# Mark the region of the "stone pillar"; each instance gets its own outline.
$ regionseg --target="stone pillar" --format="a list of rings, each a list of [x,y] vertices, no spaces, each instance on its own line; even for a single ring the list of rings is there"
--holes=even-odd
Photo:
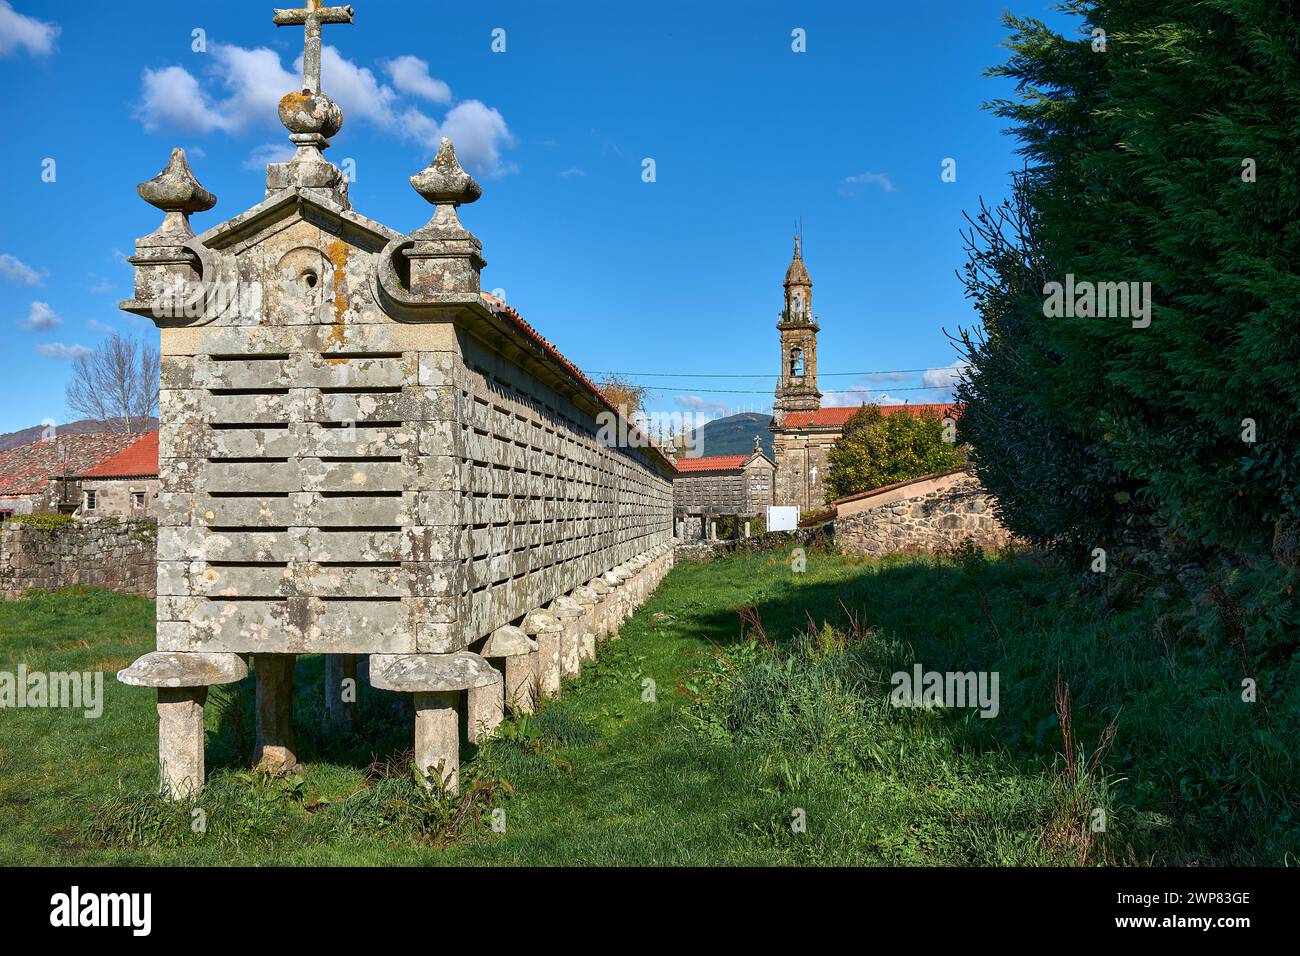
[[[527,614],[523,623],[524,632],[535,640],[538,651],[535,674],[539,699],[559,698],[561,691],[561,674],[562,634],[564,629],[552,615],[540,608]]]
[[[426,778],[426,785],[432,788],[436,779],[448,793],[457,794],[459,786],[459,735],[461,691],[472,691],[499,683],[500,677],[484,658],[465,650],[447,654],[374,654],[370,660],[372,687],[412,694],[414,706],[414,748],[416,765]],[[481,703],[487,698],[474,697]]]
[[[710,520],[709,523],[709,541],[717,541],[717,530],[716,521]]]
[[[598,596],[592,588],[584,585],[574,589],[572,596],[582,608],[584,613],[582,620],[583,627],[580,651],[583,661],[595,661],[597,657],[596,647],[599,630],[597,606],[598,602]]]
[[[288,770],[297,764],[293,748],[293,678],[296,656],[289,654],[255,654],[254,659],[254,671],[256,678],[256,764],[261,769],[271,771]]]
[[[440,781],[442,787],[450,793],[459,792],[459,692],[453,691],[419,692],[414,694],[415,716],[414,749],[416,766],[425,777]]]
[[[504,700],[503,696],[504,678],[499,674],[493,683],[468,689],[467,694],[467,739],[471,744],[480,745],[493,735],[504,717]]]
[[[578,676],[581,671],[581,656],[582,634],[585,629],[583,620],[584,614],[582,607],[573,597],[561,596],[553,601],[548,610],[560,623],[563,629],[561,636],[561,671],[564,676]]]
[[[609,594],[611,589],[601,576],[593,579],[586,585],[596,596],[596,603],[593,609],[592,616],[598,642],[608,639],[611,627]]]
[[[744,537],[747,539],[751,537],[751,523],[747,520],[744,524]]]
[[[508,625],[496,630],[484,643],[480,653],[502,677],[500,688],[503,709],[523,713],[533,713],[535,709],[536,687],[534,676],[534,657],[537,653],[537,646],[520,628]]]
[[[235,653],[171,652],[156,651],[146,654],[118,673],[116,678],[125,685],[156,688],[159,725],[158,750],[161,794],[165,799],[180,800],[195,796],[203,787],[205,768],[203,711],[209,686],[239,682],[249,674],[245,661]]]
[[[359,718],[356,702],[358,683],[358,660],[354,654],[326,654],[325,659],[325,673],[326,725],[335,732],[354,733],[359,727]],[[350,700],[345,699],[345,695],[350,696]]]
[[[159,721],[158,749],[160,773],[160,791],[163,796],[175,800],[187,799],[202,790],[205,778],[204,706],[208,691],[207,687],[171,688],[160,687],[157,691],[157,710]]]

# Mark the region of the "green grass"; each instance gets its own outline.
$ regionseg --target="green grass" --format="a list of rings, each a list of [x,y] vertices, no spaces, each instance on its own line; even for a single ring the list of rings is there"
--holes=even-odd
[[[1285,863],[1300,855],[1295,809],[1297,690],[1286,670],[1259,676],[1269,711],[1240,701],[1237,657],[1217,640],[1176,633],[1159,607],[1137,597],[1106,610],[1052,563],[1030,557],[899,557],[880,562],[810,552],[805,573],[795,574],[783,555],[746,555],[677,567],[582,677],[536,716],[506,723],[500,740],[463,754],[464,797],[426,796],[408,773],[409,716],[400,697],[362,687],[363,735],[342,740],[321,732],[321,658],[299,661],[296,726],[301,775],[273,779],[251,772],[252,682],[212,691],[208,709],[208,786],[194,807],[154,799],[156,723],[151,692],[117,685],[110,675],[152,646],[152,603],[80,588],[0,606],[0,670],[106,670],[104,717],[92,721],[65,710],[0,711],[0,864],[895,864]],[[967,711],[897,709],[887,704],[891,673],[916,661],[929,670],[991,670],[1000,674],[1000,715],[987,721]],[[1075,740],[1089,753],[1114,721],[1114,742],[1098,770],[1068,779],[1053,698],[1058,672],[1070,690]],[[1106,810],[1106,832],[1092,835],[1086,825],[1096,807]],[[206,816],[206,834],[190,829],[196,808]],[[791,828],[797,810],[807,819],[805,833]]]

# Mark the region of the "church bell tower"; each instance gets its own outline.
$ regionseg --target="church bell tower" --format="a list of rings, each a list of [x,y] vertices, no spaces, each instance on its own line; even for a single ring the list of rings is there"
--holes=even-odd
[[[800,235],[795,235],[793,257],[784,280],[784,307],[777,323],[780,339],[780,372],[773,409],[774,423],[780,425],[786,413],[793,411],[815,411],[820,408],[821,395],[817,387],[816,335],[820,329],[811,309],[812,282],[802,258]]]

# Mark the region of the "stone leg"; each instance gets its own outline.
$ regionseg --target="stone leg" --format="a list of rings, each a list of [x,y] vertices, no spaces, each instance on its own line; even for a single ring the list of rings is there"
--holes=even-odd
[[[594,662],[597,658],[597,652],[596,650],[597,640],[595,632],[590,630],[585,630],[581,636],[581,645],[580,652],[583,660]]]
[[[538,688],[539,696],[546,699],[559,698],[561,693],[561,632],[541,632],[534,637],[538,645],[539,657]]]
[[[480,745],[493,735],[504,716],[504,680],[500,677],[494,684],[467,689],[467,738],[470,743]]]
[[[254,657],[256,681],[256,729],[257,743],[255,756],[258,768],[273,771],[294,767],[297,763],[293,748],[293,672],[297,657],[289,654],[258,654]]]
[[[157,693],[157,710],[159,721],[159,747],[160,789],[163,796],[173,800],[187,799],[202,790],[205,774],[205,746],[203,713],[208,687],[187,688],[158,688]]]
[[[578,676],[581,671],[581,634],[580,625],[574,622],[568,622],[561,637],[561,666],[563,676]]]
[[[328,727],[334,731],[348,733],[357,731],[359,724],[356,696],[359,678],[357,656],[349,654],[330,654],[325,656],[325,676],[326,722]]]
[[[534,702],[536,684],[534,670],[534,658],[540,658],[537,653],[512,656],[504,659],[504,701],[508,708],[523,713],[533,713],[535,709]]]
[[[459,719],[458,715],[459,692],[418,692],[414,694],[415,719],[414,725],[415,764],[426,777],[441,777],[443,787],[450,793],[457,794],[459,786]]]

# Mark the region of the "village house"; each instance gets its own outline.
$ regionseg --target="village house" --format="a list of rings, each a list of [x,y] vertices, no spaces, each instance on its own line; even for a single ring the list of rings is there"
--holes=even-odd
[[[117,454],[99,463],[74,480],[80,495],[80,507],[78,514],[83,517],[148,518],[154,515],[160,485],[158,473],[158,431],[146,434]]]
[[[70,513],[79,509],[82,503],[78,478],[134,443],[141,436],[116,432],[96,432],[52,436],[0,453],[0,520],[18,515],[49,513]]]

